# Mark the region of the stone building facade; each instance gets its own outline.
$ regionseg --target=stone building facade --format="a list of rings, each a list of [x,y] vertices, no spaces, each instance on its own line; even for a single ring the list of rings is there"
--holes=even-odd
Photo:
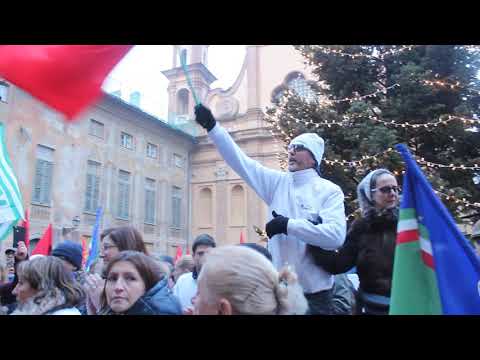
[[[174,46],[172,69],[162,72],[168,79],[169,113],[167,121],[161,121],[113,95],[105,94],[100,102],[88,109],[77,121],[70,123],[22,90],[4,81],[0,82],[0,121],[6,125],[6,142],[25,204],[31,212],[31,238],[34,243],[51,222],[54,229],[54,242],[69,238],[79,242],[82,236],[89,240],[95,219],[95,209],[101,205],[104,210],[101,229],[130,223],[142,232],[149,248],[156,253],[174,255],[177,246],[188,247],[195,236],[201,233],[210,233],[221,245],[238,243],[242,232],[247,242],[256,242],[260,239],[253,229],[253,225],[263,228],[267,218],[267,207],[233,170],[227,166],[207,137],[205,131],[193,123],[194,100],[178,60],[178,53],[185,48],[193,86],[200,101],[210,107],[218,120],[230,133],[241,148],[250,156],[268,167],[279,169],[277,155],[281,150],[281,144],[273,138],[263,116],[265,109],[288,87],[307,95],[311,73],[292,46],[275,46],[257,45],[247,46],[243,65],[233,85],[227,89],[211,89],[210,85],[216,78],[208,68],[208,45]],[[2,250],[11,244],[11,238],[1,243]]]
[[[78,121],[71,123],[65,122],[58,113],[52,111],[25,92],[8,83],[8,96],[0,104],[0,120],[6,125],[6,143],[20,187],[24,204],[30,209],[31,229],[30,236],[34,243],[51,222],[54,230],[54,243],[69,238],[79,241],[82,235],[89,241],[95,219],[95,213],[98,206],[103,207],[102,228],[131,224],[143,233],[148,247],[155,252],[174,253],[176,245],[184,246],[189,234],[190,221],[188,209],[190,201],[188,184],[190,164],[190,153],[197,142],[195,138],[147,114],[114,96],[106,94],[100,102],[85,112]],[[11,243],[11,239],[4,242],[3,247]]]

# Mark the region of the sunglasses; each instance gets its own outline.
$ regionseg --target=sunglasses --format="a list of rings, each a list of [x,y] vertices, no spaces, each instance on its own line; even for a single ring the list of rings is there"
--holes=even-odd
[[[373,189],[372,192],[379,191],[384,194],[389,194],[392,190],[396,193],[399,193],[400,189],[398,186],[385,186],[377,189]]]
[[[288,147],[288,151],[292,151],[293,150],[295,152],[308,150],[304,145],[300,144],[290,144]]]

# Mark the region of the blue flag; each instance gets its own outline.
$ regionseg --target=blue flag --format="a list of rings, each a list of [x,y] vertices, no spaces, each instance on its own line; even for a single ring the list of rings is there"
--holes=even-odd
[[[480,314],[480,260],[467,240],[460,231],[450,213],[439,199],[428,181],[412,157],[405,145],[396,145],[406,164],[406,172],[404,176],[404,191],[402,198],[395,257],[390,314],[436,313],[454,315]]]
[[[99,254],[99,249],[100,241],[99,237],[100,221],[102,214],[102,207],[97,208],[95,224],[93,228],[91,244],[89,255],[87,259],[86,266],[86,271],[88,272],[93,262],[98,258]]]

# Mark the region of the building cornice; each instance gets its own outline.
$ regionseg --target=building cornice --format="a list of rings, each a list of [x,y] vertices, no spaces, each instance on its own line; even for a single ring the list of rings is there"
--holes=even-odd
[[[191,64],[187,66],[188,72],[195,72],[195,71],[199,72],[208,84],[209,85],[218,79],[207,69],[204,64],[200,63],[194,63],[196,64]],[[170,81],[178,78],[184,75],[182,67],[178,67],[168,70],[162,71],[162,74]]]

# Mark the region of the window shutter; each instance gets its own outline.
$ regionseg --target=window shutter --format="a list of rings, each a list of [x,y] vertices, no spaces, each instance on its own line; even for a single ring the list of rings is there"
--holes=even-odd
[[[42,175],[43,161],[38,159],[37,160],[36,164],[35,177],[33,199],[36,203],[41,201],[41,191]]]
[[[130,195],[129,197],[130,190],[130,186],[129,184],[125,184],[125,198],[124,205],[125,203],[124,213],[124,217],[127,219],[129,216],[129,205]]]
[[[100,177],[98,176],[94,176],[94,188],[92,202],[92,211],[96,211],[97,207],[98,209],[99,201],[99,197],[100,181]]]
[[[44,161],[43,169],[42,170],[43,174],[42,179],[43,177],[41,193],[44,195],[40,197],[43,204],[49,204],[50,202],[50,197],[52,180],[52,176],[53,164],[49,162]]]
[[[91,174],[87,174],[86,194],[85,195],[85,210],[90,211],[92,211],[92,189],[93,177]]]

